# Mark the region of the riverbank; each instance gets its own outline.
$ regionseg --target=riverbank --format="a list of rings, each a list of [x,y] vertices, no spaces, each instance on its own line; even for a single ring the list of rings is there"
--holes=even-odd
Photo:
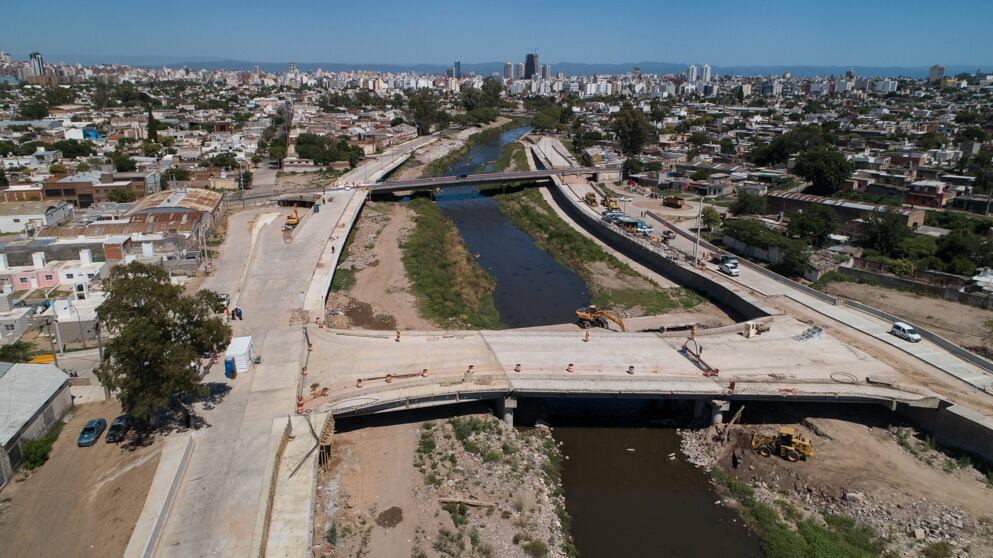
[[[499,329],[503,326],[493,300],[496,283],[469,253],[454,223],[429,199],[420,197],[412,200],[409,205],[414,214],[414,228],[400,245],[403,263],[411,281],[410,290],[417,299],[417,307],[420,315],[446,329]]]
[[[463,130],[457,134],[454,139],[463,141],[459,148],[448,151],[444,156],[435,159],[424,167],[421,176],[426,177],[439,176],[445,174],[458,161],[467,156],[473,147],[479,144],[496,140],[503,132],[524,125],[525,119],[500,117],[495,122],[478,129]]]
[[[705,302],[703,298],[689,290],[680,287],[664,288],[644,277],[571,227],[556,214],[535,187],[526,187],[495,195],[501,210],[519,228],[525,231],[538,245],[579,276],[587,286],[594,304],[615,309],[625,317],[662,314],[671,311],[691,309]]]
[[[342,329],[417,330],[435,329],[435,324],[421,316],[417,309],[416,299],[410,290],[411,283],[402,260],[401,246],[414,226],[413,213],[405,204],[367,201],[342,251],[342,257],[334,278],[328,300],[329,326]]]
[[[546,429],[515,430],[490,415],[472,415],[443,420],[384,426],[372,426],[335,435],[336,457],[330,469],[318,478],[315,541],[332,544],[335,556],[398,556],[424,558],[459,557],[562,558],[574,555],[561,493],[559,446]]]
[[[907,425],[889,423],[893,416],[873,409],[858,416],[831,418],[800,417],[790,412],[778,412],[778,424],[735,426],[727,443],[716,442],[714,428],[682,431],[682,449],[691,461],[710,471],[715,483],[725,496],[725,504],[738,506],[743,517],[760,537],[767,557],[828,555],[847,556],[905,556],[926,558],[993,555],[993,490],[988,479],[964,457],[945,454]],[[794,464],[774,456],[763,458],[749,448],[752,432],[774,433],[783,421],[796,428],[813,443],[815,456]],[[732,452],[740,456],[737,468],[732,464]]]

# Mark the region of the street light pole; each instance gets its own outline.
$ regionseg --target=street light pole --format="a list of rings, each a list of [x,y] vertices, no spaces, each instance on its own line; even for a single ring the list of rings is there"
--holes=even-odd
[[[61,368],[58,361],[57,352],[55,348],[55,336],[52,335],[52,326],[53,320],[54,319],[50,318],[44,323],[48,329],[48,335],[52,351],[53,359],[54,363],[56,367]],[[56,328],[56,332],[58,331]]]

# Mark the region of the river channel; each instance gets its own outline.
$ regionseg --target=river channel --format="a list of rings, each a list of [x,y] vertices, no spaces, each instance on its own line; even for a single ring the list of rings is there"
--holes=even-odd
[[[596,402],[586,407],[567,404],[544,415],[554,424],[553,435],[561,442],[564,457],[562,477],[567,510],[572,518],[572,534],[580,558],[700,557],[755,558],[762,556],[756,537],[746,529],[736,513],[720,505],[706,475],[684,460],[675,428],[644,428],[644,417],[653,415],[651,405],[643,409],[633,402],[608,411]],[[480,194],[474,186],[446,189],[435,196],[440,209],[455,222],[468,249],[496,281],[495,306],[507,327],[525,327],[574,321],[576,307],[589,303],[590,296],[582,279],[557,262],[500,212],[497,200]],[[480,143],[448,170],[448,175],[477,173],[499,158],[503,146],[529,132],[528,126],[506,130],[494,141]]]

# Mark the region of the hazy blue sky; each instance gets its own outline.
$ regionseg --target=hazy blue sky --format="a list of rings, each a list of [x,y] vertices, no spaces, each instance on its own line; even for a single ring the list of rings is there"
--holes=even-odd
[[[269,1],[243,0],[173,0],[150,2],[142,0],[21,0],[4,2],[0,12],[0,49],[20,55],[35,50],[50,54],[204,56],[268,62],[425,63],[516,61],[529,49],[537,49],[544,62],[706,62],[716,65],[774,64],[923,66],[934,63],[979,65],[993,63],[993,37],[989,30],[993,9],[992,0],[857,0],[783,1],[777,0],[613,1],[485,0],[481,2],[434,0]]]

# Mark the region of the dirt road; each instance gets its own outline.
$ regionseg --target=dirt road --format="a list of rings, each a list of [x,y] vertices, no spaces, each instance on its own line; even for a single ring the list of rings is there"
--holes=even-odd
[[[848,282],[832,282],[824,290],[830,294],[856,300],[893,314],[904,317],[909,321],[932,330],[957,344],[970,347],[982,345],[981,333],[985,321],[993,319],[993,311],[982,309],[959,303],[884,287]]]
[[[107,444],[103,435],[93,447],[76,448],[76,437],[86,421],[103,416],[109,423],[120,411],[119,404],[113,400],[77,406],[53,448],[48,462],[30,474],[26,480],[11,482],[0,494],[0,554],[6,558],[43,558],[62,556],[102,558],[122,555],[139,516],[158,463],[161,445],[156,444],[131,450],[116,444]]]

